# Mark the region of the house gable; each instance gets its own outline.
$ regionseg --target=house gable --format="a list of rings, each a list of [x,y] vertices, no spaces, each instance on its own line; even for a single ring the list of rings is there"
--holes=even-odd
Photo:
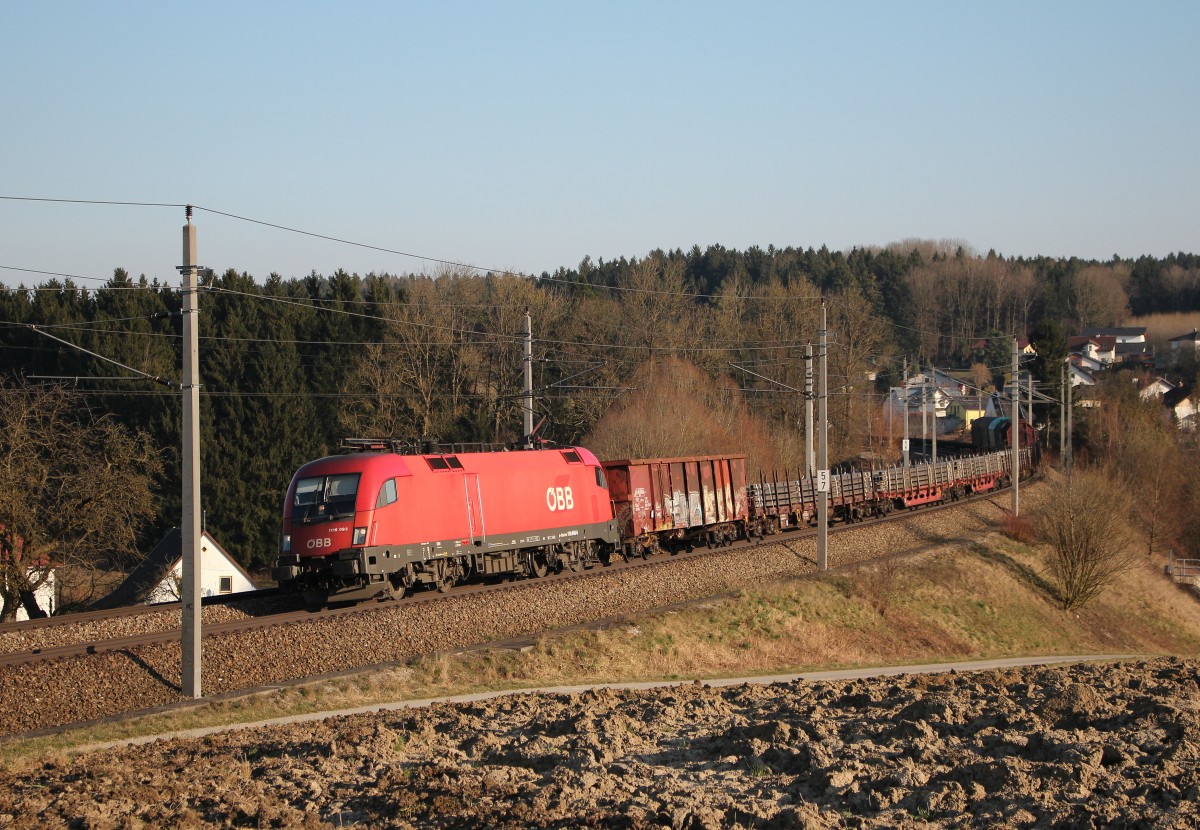
[[[1163,397],[1169,392],[1175,389],[1173,384],[1161,377],[1159,377],[1139,391],[1140,397],[1144,400],[1155,398]]]
[[[1196,349],[1200,349],[1200,332],[1193,328],[1193,331],[1170,339],[1169,341],[1171,350],[1175,351],[1188,348]]]
[[[90,608],[100,610],[152,602],[178,601],[177,585],[182,572],[182,538],[179,528],[172,528],[156,546],[113,592],[93,603]],[[206,532],[201,538],[201,569],[202,583],[210,575],[213,579],[201,588],[206,596],[221,593],[220,577],[229,575],[231,592],[252,590],[256,587],[247,572]]]

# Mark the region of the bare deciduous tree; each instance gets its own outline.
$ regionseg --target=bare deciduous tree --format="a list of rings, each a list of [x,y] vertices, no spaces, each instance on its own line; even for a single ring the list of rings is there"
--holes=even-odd
[[[1128,279],[1129,266],[1094,265],[1082,268],[1076,275],[1068,295],[1069,309],[1078,328],[1093,326],[1110,326],[1119,324],[1129,316],[1128,297],[1123,285]]]
[[[828,353],[828,371],[831,402],[836,400],[840,405],[830,407],[830,436],[835,457],[855,456],[865,446],[870,429],[870,415],[878,411],[877,402],[870,396],[877,359],[889,357],[888,333],[885,323],[875,316],[867,300],[857,290],[853,289],[831,298],[828,320],[832,335]]]
[[[737,390],[728,382],[716,383],[694,365],[677,357],[645,362],[633,379],[639,388],[609,410],[584,442],[599,456],[604,459],[669,457],[723,453],[746,453],[752,469],[775,466],[775,459],[769,456],[773,448],[762,422],[750,415]]]
[[[1039,513],[1036,522],[1039,534],[1050,546],[1049,571],[1056,583],[1063,609],[1069,610],[1083,605],[1095,598],[1132,566],[1131,550],[1133,539],[1128,525],[1129,503],[1123,486],[1111,471],[1098,468],[1079,468],[1071,475],[1051,483],[1052,493],[1045,508]]]
[[[144,522],[154,515],[151,484],[161,470],[161,459],[144,434],[132,434],[109,417],[95,417],[61,388],[29,388],[23,386],[0,389],[0,561],[0,620],[12,619],[22,604],[31,617],[45,615],[34,596],[56,567],[67,566],[86,571],[111,563],[127,563],[136,558],[137,535]]]
[[[1179,449],[1172,437],[1161,431],[1146,431],[1136,436],[1126,463],[1137,507],[1137,517],[1145,535],[1147,557],[1152,556],[1157,547],[1161,547],[1165,537],[1169,540],[1178,515],[1177,510],[1182,485],[1186,479],[1182,467]]]
[[[681,258],[665,256],[662,252],[653,252],[641,261],[634,263],[620,284],[621,294],[622,337],[624,344],[641,346],[650,349],[669,352],[681,348],[687,341],[695,311],[687,292],[685,261]]]
[[[993,374],[991,370],[985,363],[975,362],[970,366],[971,379],[972,383],[982,392],[990,392],[993,388]]]
[[[383,311],[389,319],[383,342],[366,346],[353,372],[348,376],[344,391],[365,396],[341,409],[341,424],[354,435],[365,436],[440,438],[460,412],[463,368],[461,349],[465,324],[462,307],[445,300],[456,274],[444,274],[435,279],[415,277],[405,284],[403,301],[385,304]]]

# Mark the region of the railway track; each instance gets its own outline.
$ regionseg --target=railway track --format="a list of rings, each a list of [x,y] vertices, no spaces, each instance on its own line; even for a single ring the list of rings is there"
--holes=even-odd
[[[210,628],[204,640],[204,695],[209,699],[265,692],[294,682],[397,667],[417,658],[540,638],[545,632],[595,626],[597,621],[623,619],[788,578],[816,576],[816,542],[811,531],[773,535],[760,545],[741,544],[536,579],[525,579],[499,585],[472,585],[445,593],[424,592],[400,602],[389,601],[312,613],[292,611]],[[177,632],[160,632],[150,637],[78,644],[72,657],[69,649],[21,663],[16,655],[0,667],[0,736],[43,734],[65,727],[193,703],[180,690],[180,645]],[[872,561],[899,552],[955,542],[993,526],[1007,509],[1004,491],[992,496],[950,506],[949,511],[926,508],[890,521],[871,521],[836,527],[829,549],[831,569]]]
[[[102,610],[86,611],[22,621],[12,621],[0,624],[0,636],[9,633],[27,633],[31,631],[61,628],[66,626],[77,625],[156,613],[181,613],[181,602],[151,604]],[[242,593],[206,597],[202,597],[202,606],[207,607],[252,603],[262,599],[278,596],[278,588],[266,588]]]
[[[37,662],[123,651],[178,641],[180,602],[92,612],[0,625],[0,667],[13,667]],[[810,539],[817,535],[816,528],[803,527],[755,540],[741,540],[722,546],[675,554],[661,553],[647,559],[615,560],[609,565],[576,572],[568,571],[537,578],[457,585],[446,591],[420,591],[400,601],[404,606],[421,606],[481,594],[501,596],[505,592],[535,584],[551,584],[598,578],[608,574],[661,566],[682,559],[690,559],[751,548],[763,544],[779,544]],[[272,589],[268,589],[205,603],[206,607],[238,606],[244,616],[203,623],[203,634],[206,639],[264,628],[377,613],[398,606],[395,601],[368,601],[351,606],[309,611],[295,607],[299,599]],[[831,527],[831,534],[906,521],[990,499],[1007,490],[976,495],[953,503],[939,504]],[[51,629],[65,633],[73,625],[80,635],[65,642],[29,648],[8,648],[9,637]],[[95,630],[115,621],[155,614],[159,622],[151,631],[98,637]]]

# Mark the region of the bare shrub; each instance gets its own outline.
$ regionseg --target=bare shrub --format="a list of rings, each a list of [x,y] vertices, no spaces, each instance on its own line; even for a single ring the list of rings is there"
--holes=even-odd
[[[1106,468],[1079,468],[1073,474],[1050,484],[1051,493],[1046,505],[1038,514],[1036,524],[1040,537],[1050,546],[1049,567],[1062,607],[1067,610],[1081,606],[1095,598],[1132,566],[1131,550],[1133,537],[1128,524],[1129,500],[1121,481]]]
[[[880,617],[887,617],[894,600],[899,594],[898,582],[904,571],[903,563],[898,556],[883,557],[872,567],[861,570],[857,575],[855,588],[858,593]]]
[[[1033,521],[1026,516],[1015,516],[1011,513],[1006,513],[998,523],[1000,532],[1008,538],[1023,544],[1030,545],[1036,544],[1039,540],[1039,535]]]

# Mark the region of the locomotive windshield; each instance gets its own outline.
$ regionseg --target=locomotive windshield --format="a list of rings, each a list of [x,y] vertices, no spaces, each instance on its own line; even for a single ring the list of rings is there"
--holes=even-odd
[[[303,523],[311,523],[352,517],[360,476],[359,472],[301,479],[297,482],[292,508],[292,520]]]

